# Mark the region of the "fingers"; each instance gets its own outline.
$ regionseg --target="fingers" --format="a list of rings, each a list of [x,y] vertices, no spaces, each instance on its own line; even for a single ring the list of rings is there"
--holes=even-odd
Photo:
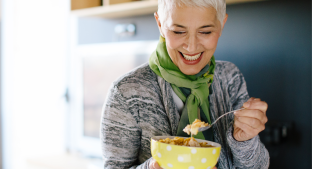
[[[260,98],[256,98],[252,97],[248,100],[252,100],[261,101],[261,99]]]
[[[265,129],[265,124],[268,120],[266,113],[268,107],[267,103],[258,98],[250,98],[247,102],[243,104],[244,110],[241,110],[234,113],[235,115],[234,126],[235,126],[234,130],[233,135],[236,139],[243,141],[248,140],[254,137],[259,134],[259,133]]]
[[[251,137],[247,137],[249,138],[252,138],[257,135],[258,135],[260,131],[258,130],[260,129],[257,129],[253,128],[248,125],[237,120],[238,121],[235,121],[234,125],[238,127],[239,128],[244,131],[244,133]]]
[[[150,169],[163,169],[159,166],[158,162],[157,162],[154,160],[153,159],[149,166]]]
[[[217,169],[217,167],[212,168],[215,169]]]
[[[259,110],[249,109],[244,109],[246,110],[241,110],[234,113],[236,115],[234,116],[241,117],[248,117],[253,119],[257,119],[261,121],[260,122],[264,124],[268,121],[267,116],[263,112]],[[255,122],[249,122],[252,123],[257,123]]]
[[[247,109],[257,109],[263,112],[264,113],[266,113],[268,106],[268,104],[266,102],[262,101],[258,98],[250,98],[248,101],[243,104],[243,107]]]
[[[262,123],[259,119],[247,117],[237,117],[235,120],[247,125],[254,129],[258,130],[259,132],[264,130],[265,129],[265,125],[264,124],[266,123]]]
[[[259,119],[261,123],[265,124],[268,120],[266,114],[267,109],[268,107],[267,103],[258,98],[253,98],[253,97],[248,100],[248,101],[243,104],[243,107],[246,108],[246,109],[235,112],[235,116],[240,117],[248,117],[252,118]],[[255,123],[257,122],[250,121],[250,122],[246,124]]]

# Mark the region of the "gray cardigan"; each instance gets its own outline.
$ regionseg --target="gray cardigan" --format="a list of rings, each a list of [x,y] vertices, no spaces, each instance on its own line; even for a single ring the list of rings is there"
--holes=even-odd
[[[169,83],[154,73],[150,68],[148,64],[144,64],[123,76],[113,83],[105,102],[101,119],[101,133],[100,133],[104,163],[104,168],[130,168],[147,169],[152,158],[150,148],[150,140],[152,136],[157,136],[176,135],[178,124],[180,117],[179,113],[171,92],[172,89]],[[218,164],[218,169],[249,168],[268,168],[269,164],[269,154],[265,147],[257,136],[248,141],[240,142],[236,141],[232,135],[234,114],[231,114],[217,122],[213,127],[214,133],[214,141],[220,143],[222,147]],[[249,98],[245,81],[243,76],[235,65],[229,62],[221,61],[216,61],[214,80],[212,84],[212,93],[209,97],[211,115],[212,121],[224,113],[235,109],[239,109]]]

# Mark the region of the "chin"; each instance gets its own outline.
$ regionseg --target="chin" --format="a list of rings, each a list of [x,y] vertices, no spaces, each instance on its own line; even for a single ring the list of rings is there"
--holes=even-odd
[[[184,73],[186,75],[195,75],[199,73],[200,71],[201,70],[193,69],[180,69],[182,73]]]

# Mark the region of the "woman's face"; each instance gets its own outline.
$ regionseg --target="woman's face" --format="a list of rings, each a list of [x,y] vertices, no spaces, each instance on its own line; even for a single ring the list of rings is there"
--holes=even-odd
[[[182,6],[184,7],[177,7],[171,11],[167,18],[164,21],[164,25],[161,25],[156,12],[155,17],[162,35],[165,37],[167,49],[171,59],[176,66],[178,66],[181,71],[182,72],[187,75],[193,75],[198,73],[207,65],[215,51],[217,46],[218,40],[221,35],[221,25],[217,17],[215,9],[211,7],[207,8],[191,7]],[[224,25],[226,21],[227,15],[224,20]]]

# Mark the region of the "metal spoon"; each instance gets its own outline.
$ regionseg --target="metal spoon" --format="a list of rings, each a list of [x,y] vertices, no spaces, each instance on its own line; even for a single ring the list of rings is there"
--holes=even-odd
[[[198,128],[198,131],[204,131],[212,127],[212,125],[213,125],[220,119],[224,116],[231,113],[241,110],[245,109],[246,108],[242,108],[240,109],[234,110],[226,113],[217,118],[213,123],[205,127],[202,127]]]

